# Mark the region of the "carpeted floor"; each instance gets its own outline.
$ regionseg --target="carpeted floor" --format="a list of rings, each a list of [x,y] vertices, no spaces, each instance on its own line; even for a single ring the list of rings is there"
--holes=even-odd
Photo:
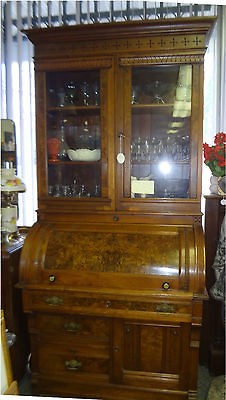
[[[207,400],[225,400],[226,398],[226,393],[225,380],[225,376],[221,375],[222,376],[218,376],[212,379],[209,391],[208,392]]]
[[[199,367],[198,384],[198,396],[197,400],[206,400],[207,398],[208,392],[210,387],[211,381],[212,380],[209,374],[208,370],[205,366],[201,366]]]

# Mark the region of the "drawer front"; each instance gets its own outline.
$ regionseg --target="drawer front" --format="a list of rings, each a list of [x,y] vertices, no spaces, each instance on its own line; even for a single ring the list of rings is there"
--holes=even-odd
[[[154,318],[158,320],[164,320],[168,321],[173,318],[174,321],[191,322],[192,310],[192,304],[191,299],[186,299],[182,300],[178,298],[172,298],[172,296],[155,296],[147,298],[139,299],[134,296],[129,297],[125,295],[120,298],[120,296],[112,295],[107,296],[103,295],[98,296],[83,295],[75,293],[55,292],[47,292],[31,291],[27,296],[26,302],[28,306],[27,308],[33,311],[37,310],[42,311],[62,313],[73,313],[77,314],[81,313],[98,316],[117,317],[125,317],[125,311],[127,317],[142,318]]]
[[[37,361],[37,365],[34,360],[33,368],[33,372],[38,372],[42,374],[50,374],[56,376],[56,374],[66,374],[70,376],[70,374],[90,373],[95,374],[109,374],[109,349],[107,345],[99,344],[89,344],[87,343],[83,344],[79,343],[69,344],[49,342],[43,337],[41,338],[32,337],[32,348],[35,348],[35,357]]]
[[[110,321],[105,318],[93,318],[85,317],[74,315],[61,315],[39,314],[35,314],[34,317],[29,319],[29,329],[31,333],[34,332],[45,334],[54,335],[54,337],[65,335],[73,340],[74,336],[78,339],[83,341],[87,340],[108,342],[109,340]]]

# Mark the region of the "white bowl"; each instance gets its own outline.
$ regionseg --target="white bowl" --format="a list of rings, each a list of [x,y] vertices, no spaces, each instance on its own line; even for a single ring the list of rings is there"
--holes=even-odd
[[[69,159],[73,161],[96,161],[100,160],[101,154],[100,149],[88,150],[90,149],[76,149],[78,150],[68,149],[67,152]]]

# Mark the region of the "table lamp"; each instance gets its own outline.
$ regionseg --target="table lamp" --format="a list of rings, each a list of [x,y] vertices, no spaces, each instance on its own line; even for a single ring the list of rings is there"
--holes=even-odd
[[[17,225],[17,205],[12,204],[15,193],[21,193],[26,191],[25,185],[20,178],[15,175],[16,170],[13,168],[8,169],[1,169],[1,189],[2,195],[1,218],[1,226],[2,238],[3,242],[8,243],[15,240],[18,241],[19,237]]]

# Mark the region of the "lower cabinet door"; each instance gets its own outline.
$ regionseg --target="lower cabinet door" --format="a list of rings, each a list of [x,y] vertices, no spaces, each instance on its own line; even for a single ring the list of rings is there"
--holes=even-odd
[[[144,323],[134,322],[125,322],[123,329],[123,346],[124,350],[123,355],[123,383],[129,385],[146,387],[165,388],[173,390],[182,390],[188,388],[188,359],[189,349],[190,325],[181,323],[164,324],[158,323]]]

